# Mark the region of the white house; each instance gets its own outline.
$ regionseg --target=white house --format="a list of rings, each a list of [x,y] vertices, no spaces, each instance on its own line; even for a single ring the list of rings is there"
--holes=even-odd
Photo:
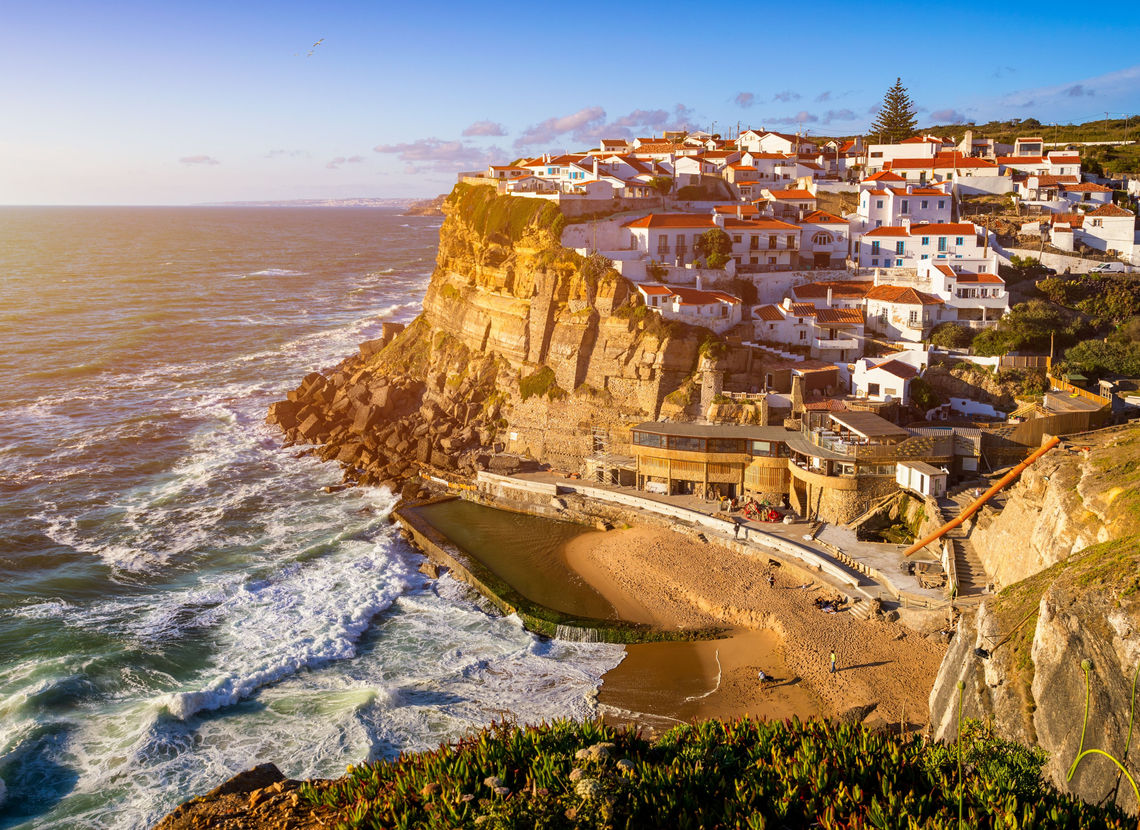
[[[856,396],[877,400],[899,400],[904,406],[909,403],[910,384],[920,373],[919,369],[909,363],[901,360],[897,354],[873,358],[862,358],[856,361],[852,379],[852,391]]]
[[[762,192],[762,196],[771,203],[774,215],[781,218],[798,219],[806,214],[816,210],[817,202],[816,194],[812,191],[804,188],[789,188],[785,189],[773,188],[765,188]]]
[[[921,461],[899,461],[896,466],[896,483],[902,488],[923,497],[938,498],[944,495],[947,490],[948,472]]]
[[[876,228],[884,225],[893,226],[920,223],[943,223],[951,221],[952,197],[937,187],[916,187],[909,183],[902,187],[891,186],[873,189],[862,189],[857,208],[857,213],[865,228]]]
[[[864,335],[864,316],[861,308],[818,308],[812,303],[797,302],[786,297],[781,304],[755,307],[752,312],[754,336],[758,341],[784,346],[809,348],[811,357],[831,362],[846,362],[862,354]]]
[[[640,251],[644,258],[671,264],[684,264],[691,261],[694,242],[700,235],[717,226],[711,214],[676,213],[662,214],[653,213],[625,223],[622,229],[627,247]]]
[[[1113,253],[1126,262],[1140,265],[1140,237],[1136,230],[1136,218],[1132,212],[1109,203],[1086,213],[1053,214],[1049,217],[1051,244],[1062,250],[1074,251],[1077,243],[1082,243],[1091,248]],[[1021,229],[1035,228],[1038,223],[1027,223]]]
[[[882,226],[866,232],[856,241],[854,253],[859,265],[865,267],[897,267],[916,268],[921,261],[928,259],[946,261],[961,259],[984,259],[989,256],[986,232],[971,223],[930,223],[905,226]]]
[[[742,132],[738,135],[737,144],[738,148],[751,152],[776,153],[783,153],[814,152],[818,147],[804,137],[764,130],[758,131],[749,129]]]
[[[979,328],[994,324],[1009,310],[1009,297],[1003,279],[996,274],[996,258],[988,266],[989,270],[974,270],[975,262],[970,262],[965,268],[956,261],[954,266],[934,260],[924,260],[918,269],[918,276],[928,281],[933,295],[942,299],[948,307],[954,309],[956,322],[967,327]]]
[[[938,296],[907,286],[894,285],[878,285],[867,291],[865,311],[867,328],[894,341],[922,342],[933,328],[943,322],[956,319],[954,309],[947,310],[946,302]]]
[[[1077,184],[1062,184],[1060,196],[1074,205],[1093,207],[1110,203],[1113,192],[1111,188],[1098,184],[1089,182]]]
[[[716,214],[714,221],[728,233],[732,241],[732,257],[736,260],[737,270],[787,270],[798,266],[802,228],[798,225],[765,216],[759,216],[753,219],[738,219],[730,215]]]
[[[637,284],[637,288],[645,301],[647,307],[668,319],[708,328],[717,333],[722,333],[741,323],[743,306],[741,299],[724,292],[674,286],[646,284]]]
[[[892,163],[901,159],[932,159],[941,152],[954,150],[956,146],[945,138],[934,136],[917,136],[897,143],[887,143],[869,144],[867,152],[867,173],[873,173],[889,168]]]
[[[801,229],[801,258],[810,259],[814,268],[839,268],[844,266],[848,250],[848,221],[825,211],[817,210],[804,215],[799,222]]]

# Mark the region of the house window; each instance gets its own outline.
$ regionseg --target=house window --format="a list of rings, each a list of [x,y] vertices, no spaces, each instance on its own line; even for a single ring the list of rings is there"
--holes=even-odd
[[[824,232],[820,232],[813,235],[812,240],[813,244],[817,245],[825,245],[830,244],[831,240],[830,234]]]
[[[905,244],[902,240],[896,243],[896,253],[900,255],[904,254],[905,250]]]
[[[770,235],[768,238],[768,249],[776,249],[777,245],[777,239],[775,235]]]
[[[921,200],[921,201],[920,205],[922,210],[924,210],[928,209],[928,200]]]
[[[944,200],[939,200],[938,203],[938,209],[940,210],[944,209]]]
[[[912,310],[909,312],[908,323],[909,327],[914,327],[918,325],[920,318],[920,312],[917,310]]]
[[[902,267],[903,265],[903,260],[901,259],[897,259],[896,262],[896,266],[898,267]]]
[[[880,209],[883,208],[884,204],[883,200],[879,199],[877,200],[876,201],[876,207]]]
[[[927,260],[929,259],[929,255],[927,254],[922,254],[920,258],[922,260]]]
[[[776,257],[770,257],[772,256],[768,257],[768,264],[776,264]]]
[[[750,249],[759,249],[759,237],[753,234],[750,238]]]
[[[1102,225],[1102,220],[1100,219],[1093,219],[1092,222],[1092,226],[1095,227],[1101,227]]]
[[[876,240],[872,242],[871,249],[871,254],[875,255],[879,254],[880,250],[880,242]]]
[[[874,267],[878,266],[879,263],[877,258],[873,258],[871,261],[871,265]]]
[[[733,235],[732,239],[733,243],[737,243],[737,244],[742,242],[742,236],[738,234],[737,235]]]
[[[800,330],[799,333],[799,340],[802,341],[806,339],[806,330]]]
[[[930,245],[929,244],[929,237],[925,236],[924,236],[922,237],[921,238],[921,245],[926,246]]]
[[[938,237],[938,246],[937,250],[940,252],[944,252],[947,251],[947,237]]]
[[[902,200],[901,205],[901,214],[905,214],[909,213],[909,200]]]
[[[794,249],[796,245],[795,242],[796,237],[793,235],[787,235],[787,247],[790,251],[790,249]]]
[[[868,383],[867,390],[869,396],[878,396],[880,392],[880,388],[879,384],[875,383]]]
[[[958,246],[962,246],[964,243],[964,238],[962,237],[956,237],[955,245]]]

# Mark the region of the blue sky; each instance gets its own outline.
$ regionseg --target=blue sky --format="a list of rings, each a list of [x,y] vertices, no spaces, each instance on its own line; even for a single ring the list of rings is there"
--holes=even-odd
[[[248,199],[429,196],[449,189],[457,171],[547,150],[586,148],[600,135],[647,134],[678,125],[728,132],[741,125],[822,134],[852,134],[865,130],[885,89],[900,75],[920,108],[920,124],[1016,117],[1076,122],[1140,112],[1140,3],[1043,2],[971,13],[968,6],[927,11],[912,3],[817,2],[802,8],[726,2],[709,7],[667,2],[541,8],[533,4],[345,2],[76,2],[0,0],[5,44],[0,64],[0,204],[175,204]]]

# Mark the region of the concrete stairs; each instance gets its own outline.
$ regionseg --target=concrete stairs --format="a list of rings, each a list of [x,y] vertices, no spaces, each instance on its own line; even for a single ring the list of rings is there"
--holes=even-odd
[[[990,580],[986,573],[969,537],[973,521],[969,521],[948,532],[943,538],[949,540],[953,548],[959,589],[957,599],[960,604],[976,604],[984,596]],[[974,500],[972,485],[947,498],[940,499],[939,506],[949,521],[955,518]]]

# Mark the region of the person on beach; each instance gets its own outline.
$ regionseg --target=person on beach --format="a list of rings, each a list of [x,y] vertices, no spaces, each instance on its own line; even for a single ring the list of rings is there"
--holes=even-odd
[[[833,649],[830,654],[830,673],[832,674],[836,673],[837,667],[836,669],[837,662],[836,655]]]
[[[773,574],[769,573],[767,579],[768,584],[770,588],[774,588],[775,579]]]

